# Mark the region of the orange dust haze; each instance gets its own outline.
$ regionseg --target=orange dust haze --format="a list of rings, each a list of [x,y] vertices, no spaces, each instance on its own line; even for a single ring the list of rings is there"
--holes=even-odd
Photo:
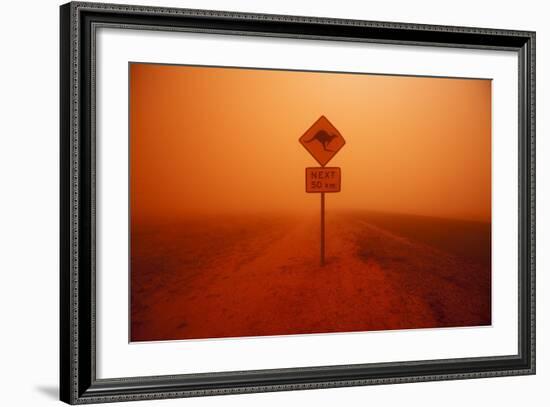
[[[327,117],[345,139],[346,144],[327,165],[342,168],[341,192],[327,195],[327,209],[358,209],[491,221],[491,80],[399,76],[184,66],[132,63],[130,67],[130,97],[131,211],[133,219],[175,218],[204,213],[234,213],[319,211],[319,195],[305,193],[304,168],[319,165],[297,140],[321,116]]]

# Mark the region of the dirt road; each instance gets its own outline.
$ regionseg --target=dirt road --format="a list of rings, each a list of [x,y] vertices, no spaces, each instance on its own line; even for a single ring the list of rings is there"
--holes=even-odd
[[[207,222],[185,222],[136,230],[132,235],[131,289],[131,340],[138,341],[273,335],[483,325],[491,324],[490,225],[472,227],[472,223],[407,217],[388,223],[382,218],[362,213],[331,213],[326,224],[326,266],[319,265],[319,218],[315,216],[279,217],[245,217],[237,219],[212,219]],[[468,246],[472,240],[479,243]]]

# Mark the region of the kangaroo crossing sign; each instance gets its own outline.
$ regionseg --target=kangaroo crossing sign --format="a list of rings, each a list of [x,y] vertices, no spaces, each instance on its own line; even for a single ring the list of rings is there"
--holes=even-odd
[[[345,140],[339,132],[329,121],[326,117],[322,116],[300,137],[299,141],[321,166],[314,168],[310,167],[306,168],[306,192],[311,193],[320,193],[321,198],[320,247],[320,260],[321,266],[325,266],[325,193],[336,192],[340,192],[341,186],[341,171],[339,167],[325,167],[327,164],[345,144]]]
[[[300,137],[299,141],[323,168],[345,144],[345,140],[339,132],[329,121],[326,117],[322,116]]]

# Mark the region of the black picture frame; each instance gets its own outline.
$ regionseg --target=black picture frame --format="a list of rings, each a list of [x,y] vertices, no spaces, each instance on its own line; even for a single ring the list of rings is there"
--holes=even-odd
[[[60,397],[63,402],[75,404],[305,389],[531,374],[535,374],[535,32],[351,20],[120,5],[73,2],[60,6],[60,280]],[[95,82],[93,37],[98,26],[112,26],[152,30],[180,30],[244,35],[368,42],[409,45],[516,51],[519,59],[519,162],[518,175],[519,225],[518,244],[519,348],[517,354],[504,356],[296,368],[217,373],[100,379],[96,378],[95,309],[95,163],[94,90]]]

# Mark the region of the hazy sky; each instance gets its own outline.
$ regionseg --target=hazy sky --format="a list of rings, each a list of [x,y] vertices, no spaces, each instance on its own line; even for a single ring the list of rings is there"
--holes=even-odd
[[[361,209],[469,219],[491,220],[491,80],[475,80],[221,68],[131,64],[130,76],[131,212],[135,219],[158,216],[177,217],[201,212],[284,211],[319,210],[319,195],[305,193],[304,168],[319,166],[297,140],[322,115],[326,116],[346,140],[346,144],[328,165],[342,167],[342,191],[327,196],[327,209]]]

